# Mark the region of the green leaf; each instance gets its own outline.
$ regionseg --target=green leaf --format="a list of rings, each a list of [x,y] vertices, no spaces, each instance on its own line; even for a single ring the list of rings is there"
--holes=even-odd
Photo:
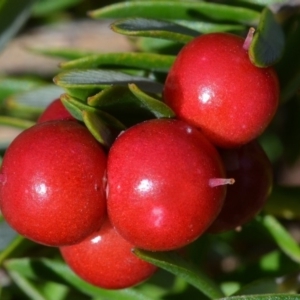
[[[140,258],[161,268],[166,270],[177,276],[181,277],[211,299],[222,297],[224,295],[220,289],[208,276],[201,272],[200,268],[197,267],[191,263],[183,259],[183,257],[179,255],[175,252],[152,252],[135,248],[133,252]]]
[[[8,77],[3,77],[1,78],[0,79],[0,103],[4,100],[9,96],[13,94],[14,94],[31,90],[38,87],[42,85],[43,83],[41,80],[35,79],[20,78]]]
[[[242,2],[242,3],[246,2],[250,2],[252,4],[256,4],[264,6],[267,6],[275,4],[284,4],[288,2],[285,0],[240,0],[237,2]]]
[[[128,85],[130,90],[146,108],[154,114],[156,118],[171,118],[175,117],[175,113],[163,102],[148,95],[141,90],[134,84],[130,84]]]
[[[47,259],[32,259],[25,258],[21,259],[13,259],[5,262],[5,266],[7,270],[16,272],[22,276],[29,279],[51,281],[64,284],[68,284],[77,290],[91,297],[98,297],[102,299],[121,300],[154,300],[149,297],[144,295],[144,294],[133,289],[109,290],[98,288],[81,279],[71,271],[71,269],[63,263],[58,261]]]
[[[267,213],[278,217],[287,219],[291,220],[296,219],[300,219],[300,187],[294,186],[274,186],[271,194],[264,208]]]
[[[280,277],[274,278],[266,278],[255,280],[255,281],[244,286],[233,295],[251,295],[260,294],[283,293],[296,293],[299,288],[298,278],[299,274],[298,272],[292,274]]]
[[[95,107],[93,107],[75,98],[70,96],[70,95],[66,94],[62,95],[61,99],[63,103],[73,116],[79,120],[83,121],[84,120],[82,114],[83,111],[89,112],[98,115],[103,121],[104,122],[108,124],[113,128],[114,128],[118,131],[121,131],[127,128],[121,123],[121,122],[111,115],[110,114]]]
[[[47,15],[61,10],[65,10],[69,7],[74,6],[83,1],[81,0],[40,0],[34,5],[33,10],[33,15],[36,17],[48,16]]]
[[[38,46],[29,46],[27,49],[34,53],[39,54],[40,54],[51,57],[55,57],[64,59],[69,60],[78,59],[83,57],[97,54],[97,52],[95,51],[88,51],[79,49],[69,48],[48,48],[50,47],[44,48],[40,45]]]
[[[126,85],[129,83],[135,83],[143,90],[155,93],[160,93],[163,87],[162,84],[146,78],[137,76],[132,76],[124,73],[108,70],[98,70],[89,69],[85,70],[75,70],[65,71],[60,73],[54,78],[54,82],[59,86],[66,88],[71,88],[94,89],[97,87],[101,89],[106,87],[108,85],[115,84],[122,85]]]
[[[200,34],[200,33],[196,31],[180,25],[175,23],[159,20],[154,19],[138,18],[129,18],[127,19],[122,19],[115,22],[111,25],[112,30],[116,32],[124,35],[135,36],[148,37],[165,39],[174,41],[183,44],[187,43]]]
[[[232,6],[205,2],[191,1],[165,1],[137,1],[116,3],[94,11],[90,12],[90,16],[94,18],[130,18],[135,17],[161,19],[184,20],[200,20],[204,18],[219,21],[237,22],[243,24],[255,24],[259,18],[259,13],[253,10],[241,7]]]
[[[1,116],[0,114],[0,125],[6,125],[22,129],[26,129],[34,125],[35,123],[35,122],[18,118],[14,117],[6,116]]]
[[[15,0],[1,0],[0,3],[0,49],[1,51],[6,44],[19,30],[27,20],[31,13],[32,7],[36,0],[21,0],[23,1]]]
[[[285,43],[285,39],[283,31],[281,27],[277,22],[272,12],[266,7],[262,12],[259,24],[249,48],[249,56],[252,63],[258,67],[267,67],[273,65],[280,60],[283,54]]]
[[[248,295],[234,296],[217,299],[215,300],[299,300],[299,295],[285,294],[267,294],[263,295]]]
[[[300,248],[296,241],[293,238],[287,231],[276,219],[276,218],[270,215],[265,215],[258,218],[259,222],[268,232],[272,237],[275,242],[278,246],[289,258],[298,263],[300,263]]]
[[[59,64],[63,69],[86,68],[100,68],[98,67],[107,68],[111,67],[124,68],[133,68],[149,70],[151,71],[168,72],[175,59],[175,56],[168,55],[164,55],[149,53],[145,53],[126,52],[122,53],[107,53],[88,56],[75,60]]]
[[[47,300],[32,283],[23,276],[18,273],[19,272],[13,271],[7,271],[14,282],[29,298],[29,299],[36,300]]]
[[[118,132],[113,132],[111,128],[109,127],[107,123],[104,122],[101,113],[100,115],[94,112],[82,110],[83,120],[86,126],[93,135],[97,141],[105,147],[109,149],[118,134]]]

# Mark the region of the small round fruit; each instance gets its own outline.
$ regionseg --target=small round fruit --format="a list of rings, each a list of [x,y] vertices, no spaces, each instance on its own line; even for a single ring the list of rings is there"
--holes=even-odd
[[[124,238],[137,247],[152,251],[161,251],[181,248],[198,238],[209,226],[220,212],[226,192],[225,186],[212,187],[214,179],[224,177],[224,170],[219,156],[215,148],[203,135],[199,130],[179,120],[162,119],[147,121],[133,126],[119,136],[109,152],[107,173],[108,181],[108,211],[111,221],[117,230]]]
[[[52,120],[76,120],[68,111],[64,106],[61,101],[61,99],[57,98],[59,99],[56,99],[48,105],[37,121],[39,123],[40,123]]]
[[[18,233],[36,242],[51,246],[59,246],[77,243],[100,228],[106,213],[106,203],[104,182],[107,157],[103,149],[84,126],[76,122],[70,121],[48,121],[34,126],[22,132],[10,145],[5,154],[0,174],[0,208],[5,219]]]
[[[257,141],[253,141],[236,149],[220,149],[220,153],[227,173],[227,176],[235,178],[235,184],[227,187],[227,193],[222,210],[211,226],[208,231],[212,233],[217,233],[232,230],[241,226],[249,221],[261,211],[267,200],[272,187],[272,166],[267,156]]]
[[[202,129],[204,134],[216,145],[222,147],[236,147],[247,143],[254,139],[261,134],[271,121],[277,109],[279,96],[279,86],[277,76],[273,68],[258,68],[251,63],[247,50],[243,49],[244,40],[240,37],[229,33],[212,33],[199,36],[186,45],[179,53],[167,77],[163,93],[164,100],[174,111],[178,117]]]
[[[63,257],[66,262],[76,274],[86,281],[96,286],[107,289],[120,289],[130,287],[138,284],[152,276],[157,269],[155,266],[140,259],[132,253],[133,246],[125,240],[117,233],[108,220],[106,220],[100,230],[85,240],[78,244],[70,246],[61,247],[60,250]]]

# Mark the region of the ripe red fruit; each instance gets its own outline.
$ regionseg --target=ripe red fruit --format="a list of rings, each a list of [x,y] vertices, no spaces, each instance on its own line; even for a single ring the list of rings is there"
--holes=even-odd
[[[147,121],[136,125],[130,128],[117,138],[109,153],[107,173],[108,179],[108,211],[111,221],[119,233],[132,244],[143,249],[154,251],[161,251],[175,249],[185,246],[196,239],[206,230],[216,217],[222,206],[226,190],[224,186],[213,187],[213,178],[224,178],[224,170],[219,156],[215,148],[203,135],[200,131],[182,121],[161,119]]]
[[[40,116],[37,122],[40,123],[52,120],[76,120],[69,112],[64,106],[61,101],[61,99],[56,99],[48,105],[44,111]]]
[[[115,230],[107,219],[99,231],[80,243],[75,245],[62,247],[60,249],[64,259],[77,275],[86,281],[101,288],[112,289],[118,289],[130,287],[139,283],[149,278],[157,269],[155,266],[140,259],[131,252],[133,246],[121,237]]]
[[[100,228],[106,212],[106,205],[104,181],[107,157],[103,150],[86,128],[77,122],[69,121],[50,121],[33,126],[21,133],[11,144],[5,154],[0,174],[0,207],[3,215],[8,223],[20,234],[36,242],[51,246],[58,246],[72,244],[79,242]]]
[[[254,141],[236,149],[219,150],[227,173],[227,176],[235,178],[235,184],[227,187],[227,193],[222,210],[208,231],[213,233],[217,233],[234,229],[248,222],[256,215],[260,212],[267,200],[272,187],[272,166],[267,156],[261,147],[258,142]]]
[[[279,86],[276,72],[271,68],[259,68],[253,65],[249,59],[247,50],[243,49],[244,40],[238,36],[227,33],[211,33],[196,38],[186,45],[180,52],[171,68],[166,80],[163,94],[165,102],[174,110],[178,117],[202,129],[204,134],[215,144],[221,147],[236,147],[251,141],[263,132],[275,114],[278,105],[279,93]]]

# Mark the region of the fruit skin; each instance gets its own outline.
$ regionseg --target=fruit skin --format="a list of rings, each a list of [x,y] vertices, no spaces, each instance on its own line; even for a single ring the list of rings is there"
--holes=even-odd
[[[178,117],[202,129],[204,134],[217,146],[228,148],[237,147],[251,141],[261,134],[271,121],[278,107],[279,91],[279,85],[277,76],[273,68],[258,68],[251,63],[247,51],[242,48],[244,40],[240,37],[229,33],[212,33],[197,37],[185,46],[179,53],[167,77],[163,93],[164,100],[174,111]]]
[[[117,289],[126,288],[138,284],[152,276],[157,269],[155,266],[140,259],[132,253],[133,245],[129,243],[121,237],[111,225],[107,218],[100,230],[85,240],[78,244],[70,246],[61,247],[60,250],[63,257],[66,262],[73,270],[76,274],[86,281],[101,288],[112,289]]]
[[[117,230],[124,238],[137,247],[152,251],[162,251],[180,248],[195,240],[206,230],[216,217],[222,206],[226,191],[226,186],[211,187],[209,183],[210,179],[224,177],[224,170],[219,156],[215,148],[202,134],[199,130],[179,120],[161,119],[147,121],[136,125],[130,128],[118,137],[109,152],[107,172],[108,184],[107,201],[108,213],[111,221]]]
[[[222,210],[211,226],[208,231],[212,233],[218,233],[231,230],[243,225],[248,222],[260,212],[267,200],[272,188],[272,181],[273,177],[272,166],[266,154],[257,141],[253,141],[236,149],[219,149],[228,177],[235,178],[235,183],[231,186],[227,186],[227,193]]]
[[[106,203],[104,183],[107,158],[104,151],[85,127],[74,121],[48,121],[34,126],[22,132],[11,144],[6,151],[0,173],[0,209],[7,222],[20,234],[36,242],[51,246],[59,246],[77,243],[100,228],[106,213]]]
[[[76,120],[69,112],[64,106],[61,101],[61,99],[57,98],[59,99],[56,99],[49,104],[44,111],[40,116],[37,121],[37,123],[40,123],[52,120]]]

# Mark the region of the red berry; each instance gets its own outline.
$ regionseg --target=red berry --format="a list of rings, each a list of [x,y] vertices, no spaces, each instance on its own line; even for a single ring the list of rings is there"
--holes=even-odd
[[[259,68],[253,65],[249,59],[247,50],[243,49],[244,40],[238,36],[227,33],[212,33],[195,38],[180,51],[167,77],[163,94],[165,102],[174,110],[178,117],[202,129],[204,134],[215,144],[221,147],[236,147],[251,141],[263,132],[275,114],[278,105],[279,87],[277,76],[273,68]]]
[[[121,235],[135,246],[152,251],[159,251],[175,249],[185,246],[196,239],[206,230],[216,217],[222,206],[226,190],[224,186],[211,187],[211,179],[224,177],[223,167],[219,156],[213,145],[204,137],[200,131],[182,121],[161,119],[147,121],[132,127],[119,136],[110,150],[108,161],[108,210],[111,221]]]
[[[117,233],[108,220],[106,221],[99,231],[80,243],[75,245],[62,247],[60,249],[64,259],[77,275],[86,281],[101,288],[112,289],[118,289],[130,287],[139,283],[147,279],[158,269],[153,265],[141,260],[132,253],[133,246],[125,240]]]
[[[106,156],[103,150],[86,128],[77,122],[69,121],[50,121],[33,126],[21,133],[11,144],[5,154],[0,175],[0,207],[3,215],[9,224],[22,235],[39,243],[51,246],[59,246],[77,243],[99,229],[104,219],[106,207],[104,180],[106,165]]]
[[[40,123],[52,120],[76,120],[63,105],[60,99],[55,99],[54,101],[49,104],[49,106],[47,106],[45,110],[40,116],[37,122]]]
[[[272,187],[272,166],[268,158],[258,142],[254,141],[236,149],[219,150],[228,176],[236,179],[234,185],[227,187],[227,193],[222,210],[221,211],[217,218],[209,229],[209,232],[217,233],[234,229],[248,222],[256,215],[260,212],[266,202]]]

